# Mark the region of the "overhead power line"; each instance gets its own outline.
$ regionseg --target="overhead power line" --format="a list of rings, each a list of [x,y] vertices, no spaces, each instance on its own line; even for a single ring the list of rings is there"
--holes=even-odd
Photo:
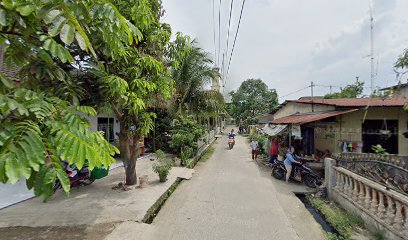
[[[231,25],[231,21],[233,10],[233,4],[234,0],[232,0],[230,5],[229,18],[227,31],[226,48],[225,52],[226,56],[228,55],[229,45],[229,38]],[[223,70],[222,76],[225,77],[225,71],[224,62],[224,58],[223,61],[223,66],[224,72]]]
[[[245,5],[245,0],[243,0],[241,10],[239,19],[236,33],[235,35],[233,44],[229,59],[227,71],[224,83],[224,87],[226,84],[226,83],[228,76],[230,68],[231,62],[231,61],[235,47],[236,42],[239,30],[242,17],[243,10]]]
[[[297,90],[289,93],[282,96],[278,97],[279,99],[282,98],[286,97],[290,95],[294,94],[309,88],[312,86],[310,85],[308,86],[307,86],[303,88]]]
[[[219,2],[219,9],[218,13],[219,11],[218,18],[218,65],[220,62],[220,58],[219,60],[220,56],[220,36],[221,38],[220,31],[221,15],[221,0]]]
[[[214,60],[216,66],[217,64],[217,53],[216,36],[216,31],[215,27],[216,29],[215,20],[215,0],[213,0],[213,13],[212,11],[213,17],[213,29],[214,45]]]

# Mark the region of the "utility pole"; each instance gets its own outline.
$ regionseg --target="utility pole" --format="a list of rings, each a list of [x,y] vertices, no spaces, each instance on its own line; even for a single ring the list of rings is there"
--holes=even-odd
[[[314,98],[313,100],[314,96],[313,89],[315,85],[314,84],[312,80],[311,85],[311,100],[312,106],[311,104],[312,108],[312,112],[314,112],[314,106],[313,102]]]
[[[374,87],[374,79],[375,75],[374,70],[374,38],[373,34],[374,28],[373,19],[373,15],[371,1],[370,3],[370,55],[371,73],[371,87],[370,85],[371,91],[371,95],[373,95]]]
[[[330,85],[330,94],[332,94],[332,85]]]

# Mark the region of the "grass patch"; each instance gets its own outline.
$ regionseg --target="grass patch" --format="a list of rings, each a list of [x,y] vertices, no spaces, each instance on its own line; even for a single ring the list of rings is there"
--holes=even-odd
[[[332,240],[337,239],[351,239],[353,231],[353,225],[357,225],[362,227],[364,226],[364,222],[359,216],[352,214],[347,213],[346,211],[338,207],[335,203],[324,200],[316,197],[308,196],[308,200],[314,207],[320,211],[320,212],[325,218],[330,225],[336,229],[340,236],[336,236],[335,234],[328,234],[327,237]]]
[[[381,233],[377,232],[373,233],[372,234],[375,240],[384,240],[385,239],[383,235]]]
[[[354,213],[350,213],[343,209],[339,207],[336,203],[316,197],[309,195],[308,194],[307,198],[311,205],[319,211],[324,217],[329,224],[334,227],[339,235],[332,233],[326,233],[327,240],[351,240],[353,233],[359,232],[363,231],[368,234],[371,235],[372,239],[379,240],[383,240],[384,238],[382,234],[377,232],[373,233],[365,230],[365,226],[364,221],[360,216]]]
[[[194,168],[196,164],[200,161],[205,161],[209,159],[211,157],[215,150],[214,145],[215,144],[217,143],[217,140],[214,140],[204,151],[193,159],[188,166],[190,168]]]
[[[217,140],[215,141],[209,146],[208,147],[202,155],[200,160],[202,161],[206,161],[212,156],[215,151],[214,143],[215,145],[217,142]]]
[[[360,227],[360,228],[364,228],[364,221],[359,215],[352,213],[347,212],[347,215],[349,220],[352,225],[356,225]]]

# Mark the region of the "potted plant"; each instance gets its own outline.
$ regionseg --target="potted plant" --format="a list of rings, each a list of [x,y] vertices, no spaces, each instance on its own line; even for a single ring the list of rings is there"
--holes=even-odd
[[[166,159],[166,158],[162,150],[157,150],[156,153],[157,162],[154,164],[153,165],[153,171],[159,175],[160,182],[165,182],[167,179],[168,174],[173,165],[171,160]]]

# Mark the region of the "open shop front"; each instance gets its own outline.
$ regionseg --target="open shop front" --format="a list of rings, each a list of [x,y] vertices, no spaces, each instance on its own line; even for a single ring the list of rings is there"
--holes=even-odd
[[[294,146],[297,154],[307,161],[314,162],[323,162],[325,157],[328,157],[335,149],[336,116],[355,111],[354,108],[353,110],[341,111],[319,112],[315,112],[303,114],[297,114],[273,120],[268,127],[274,129],[285,127],[281,131],[277,131],[275,135],[267,134],[272,138],[277,139],[280,147],[280,152],[282,155],[287,152],[288,146]]]

